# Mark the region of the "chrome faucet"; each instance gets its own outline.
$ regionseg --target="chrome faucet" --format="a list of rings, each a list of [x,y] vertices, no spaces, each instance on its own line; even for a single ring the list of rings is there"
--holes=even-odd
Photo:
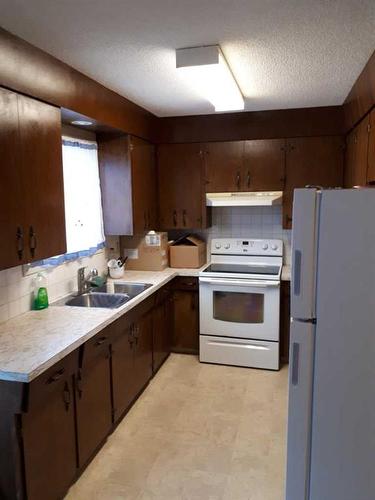
[[[91,269],[87,277],[85,277],[85,272],[86,266],[79,268],[77,273],[78,289],[78,295],[81,295],[89,291],[91,287],[91,280],[96,276],[98,276],[98,270],[95,268]]]

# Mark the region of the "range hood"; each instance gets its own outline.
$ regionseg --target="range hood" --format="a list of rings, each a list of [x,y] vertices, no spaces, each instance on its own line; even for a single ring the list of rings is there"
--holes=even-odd
[[[282,201],[283,191],[268,192],[248,192],[206,193],[206,205],[209,206],[267,206],[280,205]]]

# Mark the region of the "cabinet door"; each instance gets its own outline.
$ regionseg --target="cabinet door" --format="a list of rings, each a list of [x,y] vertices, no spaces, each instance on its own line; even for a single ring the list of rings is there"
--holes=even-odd
[[[77,468],[75,423],[73,397],[73,390],[71,378],[57,379],[51,382],[51,389],[27,414],[22,417],[22,429],[24,453],[26,491],[28,500],[48,500],[62,498],[75,477]]]
[[[4,89],[0,89],[0,203],[0,230],[1,234],[0,257],[0,269],[3,269],[15,266],[25,262],[25,253],[23,250],[25,242],[24,212],[23,193],[22,189],[23,177],[20,166],[20,152],[17,95],[14,93]]]
[[[364,186],[367,182],[367,170],[369,135],[368,130],[369,118],[368,116],[347,136],[346,143],[345,166],[345,187],[350,188],[354,186]]]
[[[152,314],[149,312],[139,318],[133,325],[133,329],[135,344],[133,375],[136,393],[142,392],[142,390],[152,377]]]
[[[37,260],[65,253],[66,247],[63,176],[62,161],[61,116],[60,109],[24,96],[19,95],[18,100],[22,173],[25,185],[24,196],[24,202],[27,209],[26,218],[25,237],[27,244],[27,261]]]
[[[285,188],[283,198],[283,228],[291,228],[292,220],[292,213],[293,191],[296,188],[301,188],[307,185],[315,185],[325,187],[333,187],[342,186],[343,182],[343,155],[344,151],[342,138],[338,136],[317,137],[297,138],[287,140],[286,164],[286,177]]]
[[[204,193],[204,182],[202,152],[199,144],[170,144],[158,146],[158,192],[160,225],[162,229],[187,229],[202,228],[207,226],[207,218]]]
[[[232,141],[230,142],[217,142],[207,143],[204,145],[206,168],[206,192],[231,192],[244,190],[243,168],[244,162],[244,141]]]
[[[76,378],[76,397],[77,419],[77,433],[79,465],[83,467],[94,454],[96,450],[110,432],[112,424],[112,407],[111,398],[109,348],[100,349],[100,343],[96,348],[101,350],[90,361],[88,365],[84,365],[79,371]]]
[[[132,187],[133,213],[133,233],[140,233],[151,229],[155,229],[156,225],[156,177],[154,157],[154,146],[143,140],[132,136],[130,148],[131,153]]]
[[[171,309],[172,297],[170,293],[168,293],[159,305],[156,306],[153,311],[153,326],[152,324],[153,332],[153,373],[156,373],[170,353],[171,349],[171,326],[172,311]]]
[[[113,402],[113,407],[114,421],[116,422],[123,414],[137,395],[134,382],[133,364],[134,352],[134,338],[132,334],[132,326],[125,324],[122,331],[112,344],[112,380]]]
[[[245,150],[244,167],[242,179],[242,189],[246,191],[283,191],[285,183],[285,139],[274,139],[270,140],[258,140],[246,141],[245,146]]]
[[[370,185],[375,183],[375,109],[373,109],[370,115],[369,132],[368,141],[368,166],[367,181]]]
[[[174,319],[172,345],[172,351],[193,354],[197,354],[199,350],[199,296],[197,292],[193,291],[175,290],[173,295],[174,313]]]

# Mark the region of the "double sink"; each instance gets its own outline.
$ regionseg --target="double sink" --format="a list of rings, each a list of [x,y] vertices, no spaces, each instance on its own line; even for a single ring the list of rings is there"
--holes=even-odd
[[[71,296],[67,299],[58,302],[56,305],[62,305],[93,308],[117,308],[123,305],[152,286],[152,284],[144,283],[108,283],[108,284],[90,289],[89,291],[79,295]]]

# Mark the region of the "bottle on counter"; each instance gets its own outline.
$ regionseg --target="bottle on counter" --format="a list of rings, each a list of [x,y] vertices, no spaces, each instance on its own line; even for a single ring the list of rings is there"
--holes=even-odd
[[[43,273],[38,273],[35,279],[34,288],[35,286],[34,295],[34,310],[41,310],[47,308],[49,305],[47,287],[47,279]]]

